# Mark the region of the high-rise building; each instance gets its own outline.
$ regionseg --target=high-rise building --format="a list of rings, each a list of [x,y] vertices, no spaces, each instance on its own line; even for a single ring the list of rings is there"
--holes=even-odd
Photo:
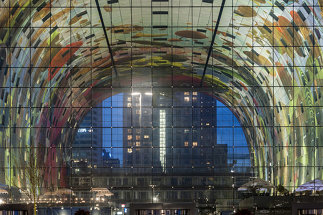
[[[123,129],[123,155],[124,167],[133,167],[138,168],[138,172],[147,173],[151,172],[151,169],[147,168],[153,166],[160,166],[159,155],[156,151],[152,149],[153,143],[152,125],[153,109],[151,105],[152,99],[152,94],[148,92],[140,91],[124,95],[124,106],[129,108],[125,108],[123,113],[124,123],[131,126]],[[151,153],[153,150],[153,154]]]
[[[101,104],[95,108],[91,109],[88,113],[84,118],[78,129],[73,143],[72,158],[74,165],[78,162],[85,162],[95,167],[102,165],[103,158],[102,155],[102,109]]]
[[[124,166],[141,167],[153,166],[158,171],[166,173],[172,172],[174,168],[179,172],[187,172],[187,168],[198,168],[196,172],[212,172],[215,167],[226,167],[227,163],[227,146],[222,144],[217,144],[216,127],[217,120],[216,116],[215,99],[208,95],[197,92],[176,92],[171,96],[160,93],[150,93],[138,91],[124,96],[124,106],[131,108],[132,112],[128,109],[124,109],[123,117],[126,121],[131,122],[131,128],[128,127],[123,129],[124,149]],[[167,107],[171,99],[174,106],[173,112]],[[202,104],[208,108],[202,108],[194,104]],[[148,167],[139,171],[151,171]]]
[[[103,149],[102,160],[103,158],[103,167],[109,167],[111,168],[115,167],[119,168],[120,166],[120,159],[112,157],[112,156],[111,152],[109,152],[105,149]]]

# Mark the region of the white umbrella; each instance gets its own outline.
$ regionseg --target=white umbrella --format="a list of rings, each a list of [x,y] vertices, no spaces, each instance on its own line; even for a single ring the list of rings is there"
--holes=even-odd
[[[92,187],[91,192],[95,192],[97,197],[110,196],[111,196],[114,194],[106,188],[93,188]]]
[[[258,179],[255,179],[243,185],[239,188],[238,187],[238,191],[246,191],[252,189],[250,188],[263,189],[269,189],[274,187],[271,183],[262,179],[256,178]]]
[[[301,185],[295,190],[296,192],[313,191],[322,191],[323,189],[323,181],[318,179],[317,179],[310,181]]]

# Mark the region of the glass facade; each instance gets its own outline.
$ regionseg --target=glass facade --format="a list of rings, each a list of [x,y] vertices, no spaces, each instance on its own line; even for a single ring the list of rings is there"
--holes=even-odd
[[[322,52],[322,2],[318,0],[301,0],[297,1],[279,0],[95,0],[1,0],[0,5],[0,190],[0,199],[6,203],[27,202],[36,202],[40,205],[53,207],[58,204],[81,204],[96,207],[97,198],[110,204],[126,204],[135,198],[146,202],[193,201],[202,207],[210,205],[234,211],[239,197],[238,186],[251,179],[260,178],[277,187],[281,185],[292,194],[301,185],[315,179],[323,179],[322,160]],[[224,117],[233,113],[231,119]],[[216,193],[224,188],[228,191]],[[208,176],[214,177],[210,182]]]
[[[76,198],[91,199],[90,186],[107,187],[113,194],[110,199],[116,208],[120,203],[145,203],[196,202],[199,207],[205,208],[210,207],[225,210],[231,210],[237,204],[240,197],[232,186],[238,187],[247,182],[255,175],[251,164],[248,146],[241,127],[236,118],[230,110],[212,96],[194,91],[178,91],[168,95],[163,91],[154,94],[138,88],[136,92],[117,94],[105,100],[86,115],[81,123],[72,146],[72,173],[70,179],[72,186],[78,189],[73,191]]]

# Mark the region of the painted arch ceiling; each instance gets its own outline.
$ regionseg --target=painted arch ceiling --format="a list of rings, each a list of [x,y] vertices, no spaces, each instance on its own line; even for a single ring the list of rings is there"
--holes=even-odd
[[[134,0],[98,0],[108,38],[111,45],[115,67],[113,65],[96,5],[94,0],[31,0],[1,0],[0,5],[0,87],[0,138],[2,147],[22,147],[34,145],[58,148],[67,143],[74,134],[80,120],[91,106],[116,93],[111,87],[151,87],[151,80],[153,85],[164,87],[200,86],[202,75],[221,5],[221,0],[176,0],[168,1]],[[238,117],[244,129],[260,177],[286,185],[297,185],[314,178],[323,176],[322,169],[310,167],[323,165],[319,158],[323,151],[320,147],[322,143],[322,91],[323,79],[322,64],[323,24],[323,0],[227,0],[220,21],[203,84],[204,89],[212,88],[211,93],[226,104]],[[18,156],[9,163],[5,161],[5,165],[11,166],[23,161],[23,156]],[[9,157],[9,152],[7,148],[2,156]],[[27,132],[22,128],[33,127]],[[274,175],[269,176],[269,171],[275,171]],[[11,173],[10,170],[6,175],[7,180]],[[43,163],[48,159],[44,156]],[[17,154],[24,152],[17,150]]]

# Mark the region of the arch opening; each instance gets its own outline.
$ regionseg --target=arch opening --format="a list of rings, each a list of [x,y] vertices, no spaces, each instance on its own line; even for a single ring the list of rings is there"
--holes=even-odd
[[[152,93],[146,89],[137,89],[131,92],[120,93],[105,100],[87,113],[78,127],[76,136],[72,146],[71,160],[74,165],[71,172],[73,178],[80,178],[90,174],[94,181],[107,181],[110,190],[118,197],[110,200],[114,202],[160,203],[187,202],[196,202],[201,209],[216,206],[218,211],[231,210],[230,199],[238,199],[242,197],[231,186],[239,187],[256,175],[251,164],[249,149],[241,127],[237,119],[227,107],[210,95],[187,88],[168,94],[164,91]],[[89,186],[85,184],[73,184],[79,187],[79,195]],[[124,184],[124,178],[131,178],[128,184]],[[85,166],[92,166],[92,171]]]

